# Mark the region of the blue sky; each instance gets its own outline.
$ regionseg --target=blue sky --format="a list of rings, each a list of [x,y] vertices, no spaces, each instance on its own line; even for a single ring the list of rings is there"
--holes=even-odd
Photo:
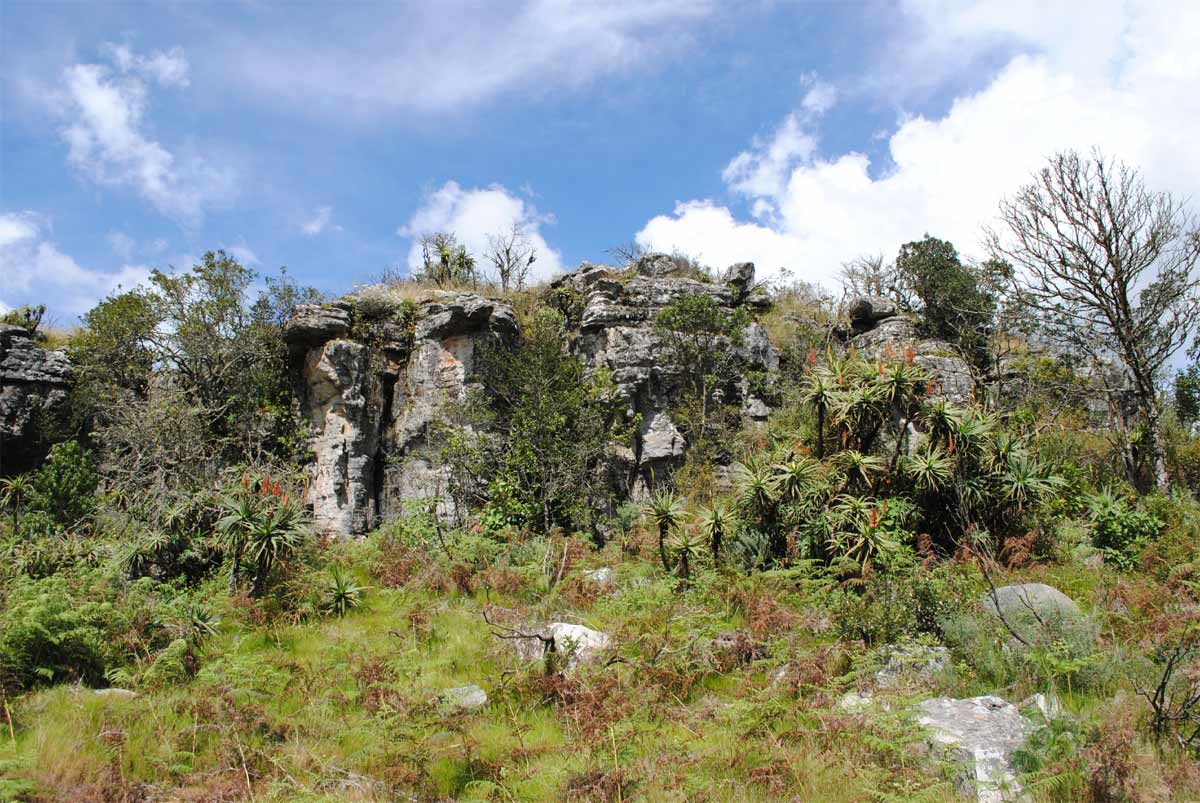
[[[716,266],[751,258],[765,276],[789,275],[833,286],[840,263],[862,253],[888,252],[928,231],[951,239],[970,256],[1001,195],[1014,191],[1045,156],[1062,147],[1096,147],[1142,167],[1151,184],[1194,197],[1200,186],[1200,158],[1191,135],[1200,119],[1200,22],[1195,3],[1096,2],[1082,15],[1074,2],[957,3],[944,1],[816,3],[654,0],[618,2],[312,4],[255,2],[69,3],[0,1],[0,305],[46,302],[56,320],[70,322],[116,286],[137,283],[153,268],[186,267],[207,249],[224,247],[263,272],[285,265],[300,280],[335,293],[411,260],[414,234],[451,228],[477,253],[489,234],[518,220],[538,244],[544,273],[605,259],[608,247],[634,239],[648,247],[685,250]]]

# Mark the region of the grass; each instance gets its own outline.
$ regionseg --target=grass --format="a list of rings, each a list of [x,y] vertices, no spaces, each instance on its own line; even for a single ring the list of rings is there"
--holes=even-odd
[[[140,687],[136,698],[103,697],[85,688],[58,686],[11,699],[12,736],[0,722],[0,800],[251,800],[255,801],[416,800],[790,801],[947,800],[954,795],[953,768],[931,753],[906,711],[924,696],[997,693],[1015,702],[1047,686],[1026,664],[1008,662],[1005,675],[987,675],[985,655],[955,652],[953,672],[875,693],[876,705],[850,712],[837,704],[846,690],[870,687],[880,651],[839,640],[824,593],[786,573],[746,577],[705,565],[685,590],[656,567],[651,532],[640,532],[632,555],[611,544],[600,552],[572,548],[565,578],[555,586],[540,569],[540,541],[502,547],[454,581],[456,569],[434,552],[398,574],[388,562],[411,560],[414,553],[378,533],[361,542],[337,544],[324,555],[368,589],[363,605],[341,616],[292,620],[224,595],[221,577],[205,587],[221,619],[218,635],[204,643],[196,675],[174,686]],[[1129,661],[1101,604],[1121,575],[1068,559],[1003,571],[997,582],[1047,582],[1069,592],[1103,623],[1101,649],[1113,672],[1057,692],[1083,739],[1115,715],[1134,719],[1145,714],[1120,677]],[[511,625],[571,620],[609,633],[616,647],[601,661],[562,677],[545,677],[540,662],[527,662],[484,621],[484,611]],[[1181,754],[1135,736],[1127,744],[1146,800],[1187,799],[1200,785]],[[1036,800],[1080,799],[1094,771],[1077,756],[1047,755],[1035,780]],[[485,688],[489,702],[478,710],[455,710],[437,701],[442,689],[470,684]],[[613,566],[617,582],[606,590],[588,585],[582,574],[598,566]]]

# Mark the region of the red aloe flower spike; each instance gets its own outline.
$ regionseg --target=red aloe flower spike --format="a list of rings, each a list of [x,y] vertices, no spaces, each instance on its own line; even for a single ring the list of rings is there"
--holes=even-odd
[[[271,491],[271,484],[268,471],[264,476],[260,490],[260,496],[267,496]]]
[[[281,485],[280,481],[276,481],[272,488],[272,495],[279,497],[281,493]]]
[[[949,433],[949,442],[948,447],[947,454],[953,454],[955,450],[955,441],[953,433]]]
[[[885,345],[887,358],[890,362],[893,358],[894,354],[891,341],[888,341]]]
[[[907,364],[911,366],[913,363],[915,358],[915,354],[911,346],[908,346],[906,354],[906,360]]]
[[[808,361],[810,365],[816,365],[817,359],[814,348],[810,345],[808,356]]]
[[[871,515],[871,528],[874,529],[878,526],[879,518],[879,513],[877,508],[872,508]]]

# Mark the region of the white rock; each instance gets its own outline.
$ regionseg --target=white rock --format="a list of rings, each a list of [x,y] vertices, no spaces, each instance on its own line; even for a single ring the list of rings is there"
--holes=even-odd
[[[472,685],[444,689],[438,697],[443,704],[463,709],[475,709],[480,708],[487,704],[488,700],[487,694],[480,686]]]
[[[959,780],[962,793],[984,803],[1007,803],[1024,799],[1012,763],[1013,753],[1020,748],[1035,728],[1034,724],[1020,714],[1015,706],[995,696],[983,696],[969,699],[934,698],[919,703],[918,723],[931,730],[934,746],[944,748],[950,757],[961,761],[965,771]]]
[[[585,571],[583,576],[587,580],[598,585],[606,587],[614,585],[615,581],[615,574],[612,568],[608,567],[602,567],[596,569]]]

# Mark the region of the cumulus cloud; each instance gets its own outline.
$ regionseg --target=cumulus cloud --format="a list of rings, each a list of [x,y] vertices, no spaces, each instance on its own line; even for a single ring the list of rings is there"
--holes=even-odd
[[[441,188],[428,194],[421,205],[404,226],[398,229],[397,234],[413,239],[406,259],[409,271],[417,271],[423,266],[419,239],[422,235],[437,232],[452,232],[483,267],[489,235],[502,234],[515,223],[523,227],[537,253],[537,259],[533,266],[533,278],[544,278],[562,270],[561,254],[549,245],[540,231],[541,225],[553,223],[552,216],[542,214],[528,201],[510,192],[498,183],[479,188],[464,188],[454,181],[448,181]]]
[[[121,231],[112,231],[107,234],[106,238],[114,254],[125,260],[129,260],[132,256],[136,244],[132,237]]]
[[[131,288],[145,281],[150,271],[143,266],[125,265],[114,271],[98,271],[82,267],[48,238],[45,223],[40,217],[30,212],[0,213],[0,307],[13,308],[25,304],[44,303],[53,316],[77,317],[91,309],[98,301],[119,288]]]
[[[998,39],[1025,41],[1027,51],[1009,59],[984,88],[957,98],[943,117],[904,116],[887,139],[891,163],[882,169],[859,151],[823,157],[819,148],[820,102],[803,103],[769,135],[729,162],[723,176],[731,195],[748,205],[753,221],[739,221],[730,209],[711,200],[679,203],[672,214],[653,218],[636,237],[649,247],[697,250],[688,244],[691,237],[724,262],[768,252],[767,272],[786,264],[801,278],[833,285],[842,262],[864,253],[894,253],[900,244],[928,233],[952,240],[963,252],[979,256],[981,227],[994,219],[999,198],[1015,191],[1048,156],[1061,149],[1099,147],[1107,154],[1141,167],[1150,185],[1193,197],[1200,188],[1200,157],[1188,140],[1200,117],[1200,7],[1169,9],[1152,5],[1120,6],[1096,33],[1095,50],[1084,53],[1074,45],[1075,29],[1067,25],[1038,27],[1030,4],[1018,4],[1030,14],[996,15],[984,3],[952,15],[947,29],[958,46],[992,47]],[[910,4],[921,25],[943,5],[932,1]]]
[[[301,226],[301,230],[304,235],[310,237],[317,236],[327,229],[338,232],[342,231],[342,227],[338,225],[331,226],[333,208],[327,205],[318,207],[314,212],[313,217],[306,221]]]
[[[517,89],[540,93],[559,88],[574,88],[607,76],[626,74],[686,50],[691,45],[690,26],[717,11],[716,0],[642,0],[638,2],[595,2],[591,0],[526,0],[522,2],[482,4],[468,0],[447,0],[436,4],[405,5],[402,13],[387,13],[378,5],[344,4],[319,29],[269,28],[250,39],[227,38],[219,66],[267,99],[316,111],[369,116],[406,111],[456,112]],[[330,38],[327,31],[332,24],[344,35]]]
[[[136,55],[125,46],[108,46],[111,63],[78,63],[64,69],[58,111],[65,121],[60,133],[68,149],[69,163],[96,183],[113,186],[131,186],[161,213],[186,224],[199,224],[205,208],[228,197],[234,189],[232,174],[215,167],[194,152],[183,156],[170,151],[148,133],[147,115],[152,83],[165,88],[187,86],[187,63],[181,51],[156,52],[147,57]]]

